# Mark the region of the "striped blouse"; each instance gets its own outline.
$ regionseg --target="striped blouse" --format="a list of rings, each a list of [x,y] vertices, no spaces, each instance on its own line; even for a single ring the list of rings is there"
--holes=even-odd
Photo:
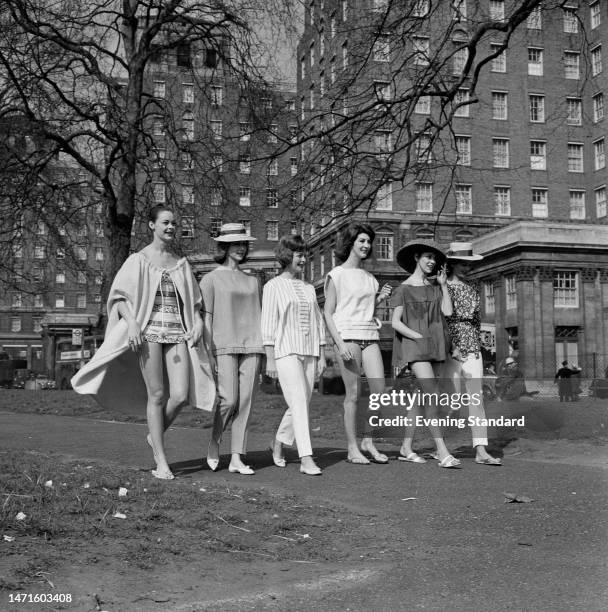
[[[262,305],[262,339],[265,346],[274,345],[275,358],[280,358],[292,354],[308,356],[319,356],[320,346],[325,345],[325,328],[323,319],[316,300],[316,295],[313,286],[298,279],[290,279],[278,276],[268,281],[264,287]]]

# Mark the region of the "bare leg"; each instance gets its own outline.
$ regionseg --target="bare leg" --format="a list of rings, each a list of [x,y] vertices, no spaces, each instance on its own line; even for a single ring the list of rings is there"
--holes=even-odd
[[[164,355],[165,365],[167,373],[169,386],[169,395],[164,412],[164,429],[167,430],[178,415],[180,410],[188,403],[189,377],[188,350],[185,343],[179,344],[165,345]]]

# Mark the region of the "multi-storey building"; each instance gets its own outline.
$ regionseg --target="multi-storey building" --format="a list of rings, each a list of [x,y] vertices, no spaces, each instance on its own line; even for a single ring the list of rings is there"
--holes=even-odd
[[[435,237],[445,248],[451,240],[473,240],[489,256],[476,271],[483,288],[484,322],[499,361],[516,349],[526,375],[548,377],[562,358],[582,362],[586,375],[599,374],[607,364],[608,342],[602,331],[608,305],[608,255],[603,232],[607,218],[605,145],[606,133],[605,105],[608,4],[596,0],[552,10],[537,9],[516,29],[504,50],[505,34],[496,29],[482,36],[477,56],[492,54],[471,91],[473,76],[462,77],[470,33],[482,20],[503,21],[517,2],[470,0],[449,3],[424,0],[408,3],[389,3],[373,0],[314,0],[309,3],[298,51],[298,100],[301,117],[339,130],[341,119],[350,115],[351,135],[360,125],[362,129],[352,148],[359,147],[357,161],[332,184],[333,193],[318,191],[320,212],[312,219],[310,277],[321,291],[323,274],[335,263],[332,252],[338,230],[355,214],[367,218],[378,234],[371,269],[382,281],[398,282],[404,278],[394,259],[399,246],[410,239]],[[387,324],[383,330],[383,349],[389,357],[391,332]],[[323,203],[331,201],[348,214],[335,216]],[[322,158],[324,153],[304,148],[304,157]],[[455,95],[439,95],[439,82],[446,92],[456,82]],[[446,130],[433,129],[447,115]]]

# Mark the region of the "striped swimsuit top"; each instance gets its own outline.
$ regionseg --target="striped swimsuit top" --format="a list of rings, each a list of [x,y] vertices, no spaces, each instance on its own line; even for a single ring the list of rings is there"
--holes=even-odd
[[[167,271],[163,270],[161,278],[155,297],[151,315],[143,334],[145,340],[149,342],[168,344],[184,343],[186,331],[183,324],[178,292],[170,275]]]

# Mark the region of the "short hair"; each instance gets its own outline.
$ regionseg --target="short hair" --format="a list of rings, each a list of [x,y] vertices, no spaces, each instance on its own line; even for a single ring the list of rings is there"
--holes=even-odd
[[[375,231],[367,224],[356,222],[350,224],[340,233],[337,245],[335,249],[335,254],[338,259],[343,262],[347,260],[350,254],[352,248],[357,238],[361,234],[367,234],[373,244],[375,237]],[[371,247],[366,258],[371,257],[372,253]]]
[[[565,359],[562,363],[562,366],[566,366],[568,365],[568,361],[566,360]]]
[[[275,256],[282,269],[285,269],[293,260],[293,256],[295,252],[307,252],[307,247],[305,242],[301,235],[285,235],[280,238],[279,243],[275,250]]]
[[[166,211],[174,214],[174,211],[166,205],[160,204],[151,208],[148,213],[148,222],[155,223],[158,217],[161,212]]]
[[[235,244],[235,242],[217,242],[217,248],[218,252],[213,256],[214,261],[219,264],[225,263],[230,245]],[[245,255],[239,264],[245,263],[248,259],[249,249],[250,245],[248,241],[243,240],[242,242],[246,242],[246,250]]]

